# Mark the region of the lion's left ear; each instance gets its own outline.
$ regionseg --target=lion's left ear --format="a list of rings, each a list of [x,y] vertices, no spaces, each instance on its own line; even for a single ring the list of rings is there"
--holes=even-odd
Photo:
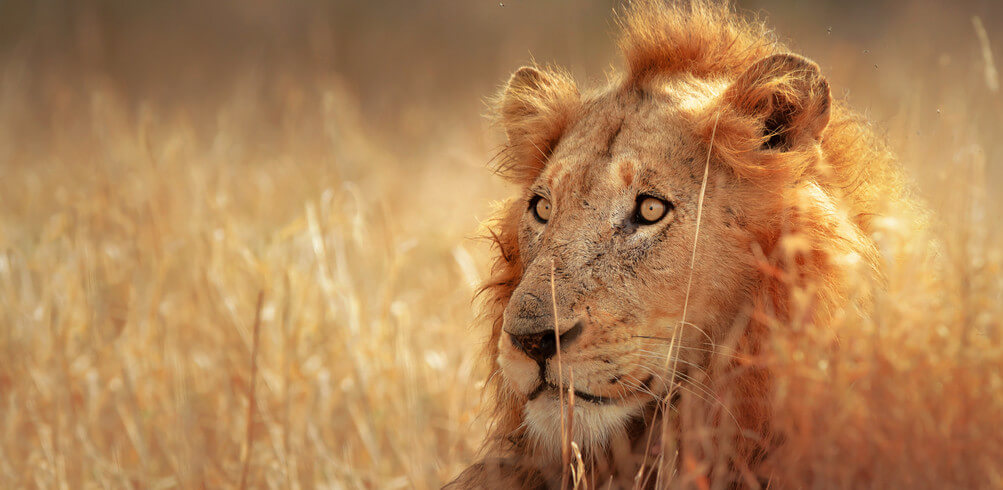
[[[755,118],[761,126],[762,149],[785,151],[793,150],[820,140],[823,131],[829,122],[831,101],[829,87],[817,64],[805,58],[791,54],[780,54],[763,58],[752,65],[725,93],[725,100],[736,110],[745,116]]]

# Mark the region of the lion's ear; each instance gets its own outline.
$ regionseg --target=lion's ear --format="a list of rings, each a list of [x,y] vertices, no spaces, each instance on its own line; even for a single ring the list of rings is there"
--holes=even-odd
[[[557,72],[540,70],[532,67],[522,67],[512,75],[503,92],[498,105],[499,118],[508,138],[508,155],[498,170],[508,178],[521,183],[532,182],[543,168],[552,151],[580,105],[580,95],[574,82],[566,75]]]
[[[762,129],[762,141],[761,148],[784,151],[795,149],[819,140],[829,121],[831,100],[829,86],[817,64],[805,58],[791,54],[782,54],[766,57],[756,62],[729,88],[725,95],[727,101],[739,112],[746,116],[755,118]]]

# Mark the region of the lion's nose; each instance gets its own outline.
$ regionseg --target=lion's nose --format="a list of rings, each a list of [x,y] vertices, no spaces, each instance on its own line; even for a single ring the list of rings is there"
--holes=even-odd
[[[527,334],[509,334],[510,338],[513,345],[524,352],[531,358],[541,363],[554,356],[557,350],[557,337],[553,329],[549,329],[541,331]],[[579,321],[570,329],[560,335],[560,342],[562,349],[573,342],[581,333],[584,325]]]

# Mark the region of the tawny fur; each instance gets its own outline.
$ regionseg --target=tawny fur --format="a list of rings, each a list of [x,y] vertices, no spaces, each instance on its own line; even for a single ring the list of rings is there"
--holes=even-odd
[[[784,436],[771,432],[769,423],[770,377],[759,348],[771,332],[807,326],[824,328],[833,312],[866,306],[866,294],[851,295],[844,280],[851,271],[880,276],[881,264],[873,239],[875,220],[892,206],[915,207],[891,154],[858,116],[830,98],[828,85],[816,64],[791,54],[761,23],[745,20],[726,5],[698,1],[671,4],[637,0],[621,17],[621,45],[628,69],[605,87],[583,95],[566,73],[527,67],[516,71],[497,103],[498,117],[509,139],[498,172],[522,187],[525,194],[504,204],[490,227],[498,256],[482,289],[484,320],[492,326],[484,357],[490,362],[493,406],[491,434],[485,444],[486,460],[468,469],[452,483],[459,488],[552,486],[560,481],[560,453],[542,432],[544,412],[556,418],[551,404],[537,412],[526,397],[538,376],[506,342],[505,323],[518,290],[546,291],[545,260],[556,261],[558,329],[566,331],[563,320],[583,317],[573,306],[588,307],[587,332],[567,356],[585,375],[575,383],[603,396],[624,397],[623,410],[611,415],[610,427],[575,427],[574,439],[584,445],[590,474],[601,485],[672,485],[670,473],[681,482],[720,481],[755,486],[769,477],[768,453]],[[678,236],[659,243],[678,243],[677,250],[660,254],[654,264],[641,261],[631,274],[659,278],[653,267],[676,271],[662,282],[664,293],[622,300],[648,313],[648,320],[619,321],[619,297],[630,293],[609,284],[627,283],[609,259],[583,259],[587,253],[602,257],[602,241],[621,236],[601,230],[613,214],[589,208],[616,199],[618,189],[633,188],[675,138],[670,154],[690,167],[678,165],[663,182],[683,182],[672,223]],[[630,376],[641,376],[626,360],[650,370],[654,366],[630,350],[644,348],[670,354],[665,345],[633,339],[631,334],[658,335],[666,319],[679,320],[684,288],[690,309],[685,320],[698,324],[707,340],[683,328],[680,338],[687,346],[728,346],[725,355],[672,354],[693,368],[682,376],[714,392],[702,397],[684,389],[673,405],[671,418],[658,414],[658,398],[676,392],[667,382],[644,391],[620,386],[602,392],[597,358],[623,359],[616,368]],[[551,192],[557,213],[575,208],[543,227],[527,219],[527,195]],[[710,170],[706,203],[698,203],[699,178],[706,164]],[[697,205],[703,204],[697,252],[692,251]],[[687,270],[692,252],[699,258],[695,272]],[[714,427],[717,435],[708,439],[698,428]],[[692,291],[686,288],[686,272],[693,274]],[[632,461],[618,461],[626,447]]]

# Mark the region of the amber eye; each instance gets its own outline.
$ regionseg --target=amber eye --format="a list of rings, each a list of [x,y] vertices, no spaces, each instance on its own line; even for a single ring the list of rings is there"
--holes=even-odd
[[[643,224],[652,224],[662,219],[670,210],[672,205],[661,199],[650,196],[639,196],[637,202],[636,217],[637,221]]]
[[[537,195],[531,201],[530,206],[533,211],[535,218],[542,223],[546,223],[550,218],[552,209],[550,201],[547,199]]]

